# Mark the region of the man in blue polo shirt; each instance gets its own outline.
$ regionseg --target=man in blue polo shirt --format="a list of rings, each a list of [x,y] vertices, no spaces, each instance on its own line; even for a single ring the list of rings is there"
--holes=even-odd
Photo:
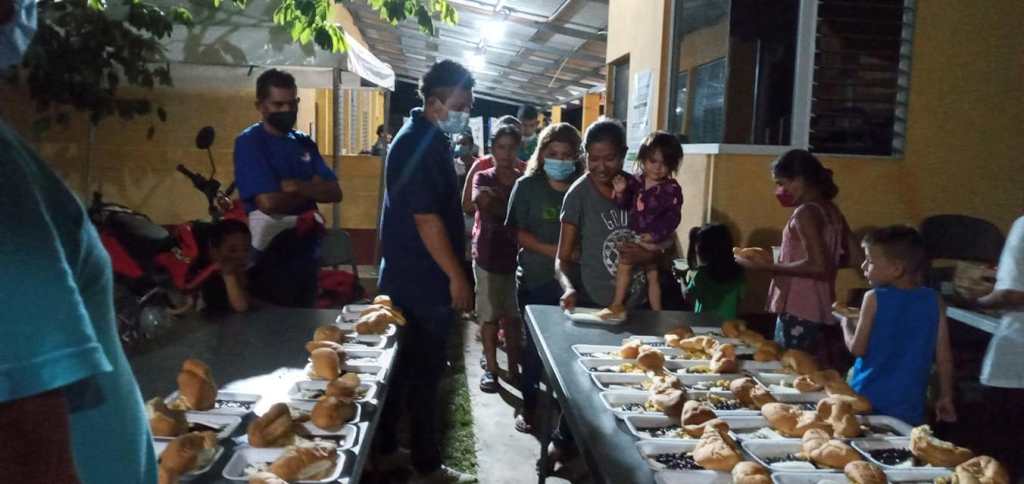
[[[424,103],[423,107],[412,110],[409,121],[401,128],[391,145],[385,163],[386,187],[380,229],[382,256],[378,286],[404,311],[409,321],[401,335],[398,372],[382,416],[378,439],[381,467],[395,467],[400,464],[397,425],[405,407],[411,412],[411,461],[417,476],[413,482],[441,483],[476,482],[475,478],[442,466],[439,444],[438,386],[445,368],[447,336],[456,321],[456,312],[472,309],[474,291],[460,261],[464,250],[464,225],[449,136],[463,131],[468,123],[474,80],[464,67],[448,59],[433,65],[420,81],[419,93]]]
[[[260,75],[257,81],[257,100],[255,104],[263,120],[248,127],[236,138],[234,154],[236,185],[248,214],[253,246],[256,250],[255,264],[252,270],[252,293],[256,298],[284,306],[312,307],[315,301],[319,266],[319,234],[312,232],[308,233],[296,227],[301,215],[317,211],[317,203],[339,203],[343,196],[335,174],[327,167],[316,144],[307,134],[294,129],[299,102],[295,80],[289,73],[272,68]]]

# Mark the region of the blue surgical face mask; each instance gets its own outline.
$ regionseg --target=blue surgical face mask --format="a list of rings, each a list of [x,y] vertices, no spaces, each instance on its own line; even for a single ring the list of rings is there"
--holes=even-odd
[[[11,66],[19,64],[36,30],[37,10],[35,0],[23,0],[19,3],[15,3],[13,15],[9,22],[0,26],[0,69],[5,69]]]
[[[441,130],[451,135],[463,132],[468,125],[470,115],[468,112],[460,111],[449,111],[447,119],[438,121],[438,125]]]
[[[562,160],[550,158],[545,158],[543,168],[546,174],[552,179],[558,181],[565,181],[572,177],[576,170],[576,166],[573,160]]]

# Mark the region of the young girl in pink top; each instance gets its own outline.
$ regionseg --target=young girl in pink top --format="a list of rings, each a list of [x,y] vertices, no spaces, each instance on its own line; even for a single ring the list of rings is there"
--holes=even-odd
[[[783,230],[779,261],[770,264],[737,257],[737,262],[748,269],[771,272],[773,277],[769,291],[768,310],[778,315],[775,331],[775,341],[786,348],[797,348],[816,354],[822,364],[842,370],[849,366],[849,355],[845,350],[841,331],[832,316],[832,305],[835,300],[835,282],[838,269],[850,264],[849,240],[850,233],[845,217],[833,201],[839,190],[833,180],[831,170],[826,169],[815,156],[804,150],[788,151],[773,163],[772,172],[776,187],[775,195],[782,206],[795,208]]]

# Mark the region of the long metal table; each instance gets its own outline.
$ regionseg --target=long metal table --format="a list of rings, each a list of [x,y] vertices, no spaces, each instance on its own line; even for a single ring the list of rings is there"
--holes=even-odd
[[[635,445],[636,440],[629,434],[625,424],[604,407],[589,374],[578,362],[578,356],[570,349],[574,344],[619,345],[624,338],[636,335],[661,335],[683,323],[693,326],[719,326],[722,320],[707,313],[700,314],[668,311],[631,311],[627,323],[617,326],[575,324],[569,320],[558,306],[526,306],[527,325],[535,342],[546,373],[546,387],[553,392],[570,427],[577,445],[585,458],[594,481],[615,484],[628,483],[635,484],[654,483],[654,476],[642,459]],[[541,463],[538,475],[540,483],[545,481],[546,448],[549,442],[550,431],[547,424],[550,416],[539,417],[541,441]],[[542,415],[551,408],[550,395],[540,401]]]
[[[309,357],[303,345],[311,339],[316,326],[333,323],[340,311],[267,307],[248,313],[209,318],[198,315],[178,320],[168,332],[138,351],[129,353],[129,360],[144,399],[167,396],[176,389],[176,377],[184,359],[191,357],[200,359],[210,365],[215,381],[221,390],[262,395],[255,412],[260,412],[275,403],[288,401],[287,392],[294,382],[306,379],[303,369]],[[376,405],[363,402],[357,445],[347,452],[340,483],[357,484],[370,454],[370,448],[380,416],[380,409],[386,400],[389,386],[383,382],[378,382]],[[217,483],[234,483],[221,476],[235,446],[234,437],[244,435],[248,424],[254,416],[250,412],[230,439],[220,441],[226,450],[210,471],[191,482],[198,484]],[[388,375],[393,374],[395,358],[388,358]],[[391,343],[390,351],[394,351],[396,343]]]

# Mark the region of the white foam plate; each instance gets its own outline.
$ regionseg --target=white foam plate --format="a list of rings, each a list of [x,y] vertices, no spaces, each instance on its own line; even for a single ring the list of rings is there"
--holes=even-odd
[[[310,398],[306,393],[315,391],[324,392],[328,382],[325,380],[308,380],[295,383],[289,390],[288,395],[290,400],[297,401],[311,401],[315,402],[318,398]],[[379,386],[373,382],[361,382],[358,391],[361,392],[361,397],[356,400],[363,402],[375,400]]]
[[[353,348],[358,347],[364,347],[368,349],[382,349],[388,346],[393,339],[382,335],[357,335],[352,339],[347,340],[344,346]]]
[[[311,413],[316,403],[315,401],[291,401],[286,404],[292,410],[293,415],[297,413],[307,415]],[[353,415],[346,423],[355,423],[360,421],[362,410],[362,404],[357,402],[355,404],[355,411]],[[326,433],[322,431],[318,433],[314,433],[314,435],[339,435],[338,431]],[[316,427],[309,424],[314,428]]]
[[[365,310],[370,308],[374,304],[370,303],[361,303],[359,304],[351,304],[347,305],[342,308],[342,313],[354,314],[358,314]]]
[[[245,471],[246,467],[255,464],[272,463],[285,452],[285,448],[255,448],[247,446],[240,446],[235,448],[234,454],[225,466],[222,474],[225,479],[236,481],[249,481],[248,476]],[[345,453],[339,451],[334,469],[327,477],[321,480],[300,480],[292,482],[307,484],[328,483],[337,481],[345,465]]]
[[[884,470],[928,470],[941,469],[948,472],[948,469],[931,466],[923,466],[917,467],[912,465],[912,458],[909,465],[903,466],[894,466],[886,465],[876,460],[870,455],[870,451],[884,449],[909,449],[910,445],[910,437],[885,437],[883,438],[873,438],[855,439],[851,441],[850,445],[859,452],[864,455],[865,459],[879,466]]]
[[[837,469],[817,469],[809,462],[805,463],[793,462],[768,464],[767,459],[782,457],[791,454],[797,454],[801,452],[801,439],[762,440],[758,439],[749,439],[742,442],[742,448],[759,463],[773,472],[782,472],[789,471],[821,474],[836,473]]]
[[[626,425],[632,435],[641,440],[700,440],[689,437],[652,437],[644,432],[649,429],[655,429],[673,425],[679,425],[678,420],[662,415],[645,415],[628,415],[624,417]],[[768,422],[761,416],[724,416],[719,418],[728,424],[732,432],[752,432],[768,426]]]
[[[615,373],[624,374],[615,367],[625,364],[636,364],[637,360],[633,359],[609,358],[591,358],[581,357],[578,360],[585,370],[592,373]],[[708,361],[698,360],[666,360],[664,366],[665,370],[674,371],[684,367],[694,366],[702,363],[707,365]]]
[[[753,371],[751,376],[777,398],[783,395],[806,395],[815,401],[817,401],[828,396],[823,392],[801,392],[793,387],[793,382],[796,377],[796,375],[771,371]]]
[[[773,361],[761,362],[750,360],[740,360],[739,362],[741,370],[749,372],[761,372],[781,369],[783,365],[778,361]]]
[[[948,476],[953,473],[951,470],[943,468],[920,468],[913,470],[883,470],[890,483],[915,483],[932,483],[935,479]]]
[[[645,375],[641,374],[623,373],[603,373],[591,372],[591,378],[596,385],[603,391],[634,391],[641,392],[646,391],[641,385],[649,378]]]
[[[683,385],[689,390],[706,391],[710,389],[701,388],[697,388],[698,385],[703,382],[712,382],[720,380],[726,380],[730,382],[735,379],[745,377],[741,374],[677,374],[677,376]],[[723,387],[725,388],[716,389],[713,391],[729,391],[728,387]]]
[[[693,483],[716,484],[732,484],[731,473],[706,470],[669,470],[662,464],[657,462],[653,457],[659,454],[692,452],[696,446],[698,441],[694,440],[639,440],[636,445],[638,450],[645,462],[656,474],[656,482],[670,484],[686,484]]]
[[[859,416],[858,419],[862,425],[887,427],[893,430],[896,435],[888,435],[882,434],[869,436],[874,438],[883,437],[909,437],[913,428],[908,424],[894,417],[879,415],[870,415],[868,416]]]
[[[242,420],[239,416],[206,412],[194,412],[190,411],[185,413],[185,418],[190,424],[194,423],[198,423],[221,428],[217,433],[217,439],[222,440],[228,438],[238,427]],[[153,439],[159,441],[169,441],[174,439],[174,437],[167,437],[153,436]]]
[[[729,391],[702,391],[695,390],[686,392],[688,400],[705,400],[708,395],[711,395],[729,400],[734,400],[737,398]],[[721,417],[726,416],[759,416],[761,411],[748,408],[740,408],[733,410],[723,410],[715,409],[715,414]]]
[[[345,372],[356,373],[362,381],[372,381],[376,382],[383,381],[386,377],[388,368],[380,365],[354,365],[346,363],[340,367]],[[324,380],[313,373],[312,363],[307,363],[304,369],[305,374],[312,380]]]
[[[206,411],[193,411],[200,413],[217,413],[235,415],[244,415],[252,412],[261,397],[260,395],[234,392],[218,391],[214,408]],[[170,406],[179,396],[179,391],[176,390],[165,398],[165,403]],[[223,406],[228,402],[239,402],[245,406],[231,407]]]
[[[595,315],[602,309],[596,308],[586,308],[578,307],[570,311],[565,309],[564,313],[569,319],[575,323],[582,324],[611,325],[620,325],[626,322],[626,319],[601,319]]]
[[[645,410],[635,411],[624,410],[620,408],[624,404],[638,404],[642,405],[647,401],[649,394],[646,392],[631,392],[609,391],[609,392],[600,392],[599,397],[606,408],[619,418],[623,418],[628,415],[646,414],[651,415],[663,415],[659,412],[649,412]]]
[[[336,320],[335,325],[342,329],[343,332],[348,333],[350,337],[355,334],[355,319],[349,320],[345,319],[347,313],[342,313]],[[389,337],[394,336],[397,332],[397,325],[393,323],[387,325],[386,330],[382,333],[378,333],[378,335]],[[358,317],[358,314],[353,315]]]
[[[620,346],[604,345],[594,345],[578,344],[571,347],[576,354],[581,357],[591,358],[612,359],[620,359],[619,352]],[[678,349],[665,347],[660,347],[659,350],[665,355],[666,359],[677,359],[681,353]]]
[[[776,472],[771,475],[773,484],[818,484],[823,481],[829,481],[838,484],[845,484],[849,482],[846,476],[841,472],[821,473],[823,472]]]
[[[203,468],[192,471],[182,476],[180,480],[189,481],[194,479],[209,471],[219,459],[224,452],[224,447],[219,445],[218,444],[213,457]],[[169,440],[153,440],[152,444],[156,455],[159,460],[160,455],[166,448],[170,442]]]
[[[358,429],[355,425],[349,424],[343,425],[340,429],[332,431],[318,428],[311,422],[307,421],[302,424],[305,429],[309,432],[312,438],[327,438],[338,441],[338,450],[345,450],[353,448],[356,442],[358,435]],[[358,422],[358,418],[356,418],[353,422]],[[360,410],[357,409],[357,417]]]

